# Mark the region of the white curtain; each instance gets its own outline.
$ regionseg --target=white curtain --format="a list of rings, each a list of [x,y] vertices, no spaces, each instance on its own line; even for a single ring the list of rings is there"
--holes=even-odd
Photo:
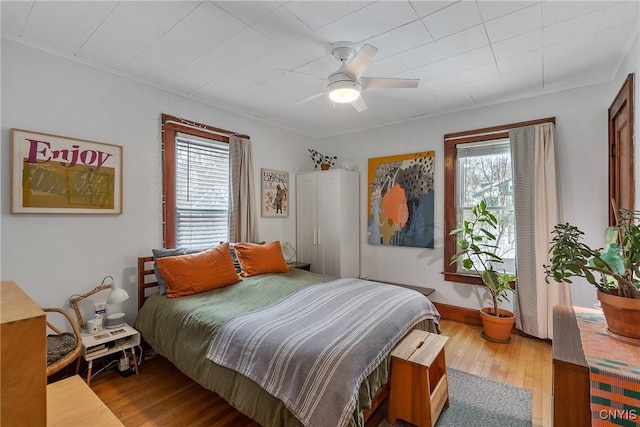
[[[515,208],[517,252],[516,259],[517,284],[515,306],[517,328],[528,334],[541,338],[552,338],[553,332],[552,316],[553,306],[558,304],[571,305],[570,290],[568,284],[546,283],[543,265],[548,264],[550,244],[553,227],[561,221],[557,187],[554,142],[554,133],[555,127],[552,122],[543,124],[513,129],[509,133],[511,145],[514,180],[514,204]]]
[[[229,242],[257,242],[258,236],[256,194],[253,172],[253,168],[251,152],[251,140],[232,135],[229,137],[230,179],[229,204]]]

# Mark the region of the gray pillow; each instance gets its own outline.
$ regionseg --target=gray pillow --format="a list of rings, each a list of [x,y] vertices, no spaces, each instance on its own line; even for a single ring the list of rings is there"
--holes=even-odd
[[[181,248],[164,249],[152,249],[154,260],[165,257],[175,256],[196,253],[198,253],[210,248],[211,247],[190,248]],[[159,295],[166,295],[166,284],[162,275],[158,268],[156,263],[154,261],[154,271],[159,287]]]

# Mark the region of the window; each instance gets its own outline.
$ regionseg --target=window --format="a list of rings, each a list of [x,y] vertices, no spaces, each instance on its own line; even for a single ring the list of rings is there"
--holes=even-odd
[[[200,247],[213,245],[228,240],[229,161],[229,137],[230,132],[163,114],[163,233],[164,247]]]
[[[449,231],[455,229],[460,222],[471,217],[471,210],[482,198],[486,201],[489,208],[497,218],[499,229],[494,232],[497,238],[497,254],[503,258],[504,264],[496,267],[514,273],[517,248],[515,234],[514,196],[512,175],[511,150],[509,138],[509,129],[547,122],[551,119],[544,119],[536,121],[518,123],[445,135],[445,213],[444,268],[445,280],[475,284],[482,284],[481,278],[472,272],[465,270],[458,264],[450,265],[449,260],[457,251],[457,243],[456,236],[448,236]]]

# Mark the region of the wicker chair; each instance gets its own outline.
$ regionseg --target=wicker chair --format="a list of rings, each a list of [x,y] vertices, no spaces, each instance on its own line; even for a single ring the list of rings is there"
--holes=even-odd
[[[74,333],[62,332],[47,320],[47,327],[52,330],[55,334],[47,334],[47,377],[56,373],[75,361],[80,356],[82,343],[81,333],[76,323],[70,315],[64,310],[56,308],[43,308],[44,313],[57,313],[62,315],[70,324]]]

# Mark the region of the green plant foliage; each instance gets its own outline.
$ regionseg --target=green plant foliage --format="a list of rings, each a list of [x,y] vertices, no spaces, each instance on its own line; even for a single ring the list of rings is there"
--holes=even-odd
[[[508,292],[512,292],[511,283],[516,280],[516,276],[505,272],[500,273],[494,269],[494,264],[502,264],[502,258],[495,253],[496,247],[494,243],[497,239],[492,230],[497,230],[498,226],[497,218],[489,211],[485,200],[481,200],[477,205],[472,208],[473,221],[466,220],[461,222],[458,227],[448,234],[458,236],[458,246],[459,250],[450,260],[451,264],[459,262],[465,270],[474,271],[480,276],[491,294],[494,307],[494,315],[498,314],[499,302],[508,301]]]
[[[333,167],[337,159],[337,156],[330,156],[324,155],[313,149],[308,149],[311,158],[314,164],[314,168],[318,168],[319,165],[324,164],[328,164]]]
[[[607,227],[605,231],[605,248],[592,249],[581,241],[585,233],[569,223],[555,225],[553,233],[554,235],[550,252],[550,264],[544,266],[546,275],[545,280],[548,284],[550,278],[557,282],[572,283],[571,277],[582,277],[602,292],[616,295],[627,298],[640,299],[640,229],[636,223],[639,218],[638,213],[629,210],[621,209],[616,218],[616,225]]]

